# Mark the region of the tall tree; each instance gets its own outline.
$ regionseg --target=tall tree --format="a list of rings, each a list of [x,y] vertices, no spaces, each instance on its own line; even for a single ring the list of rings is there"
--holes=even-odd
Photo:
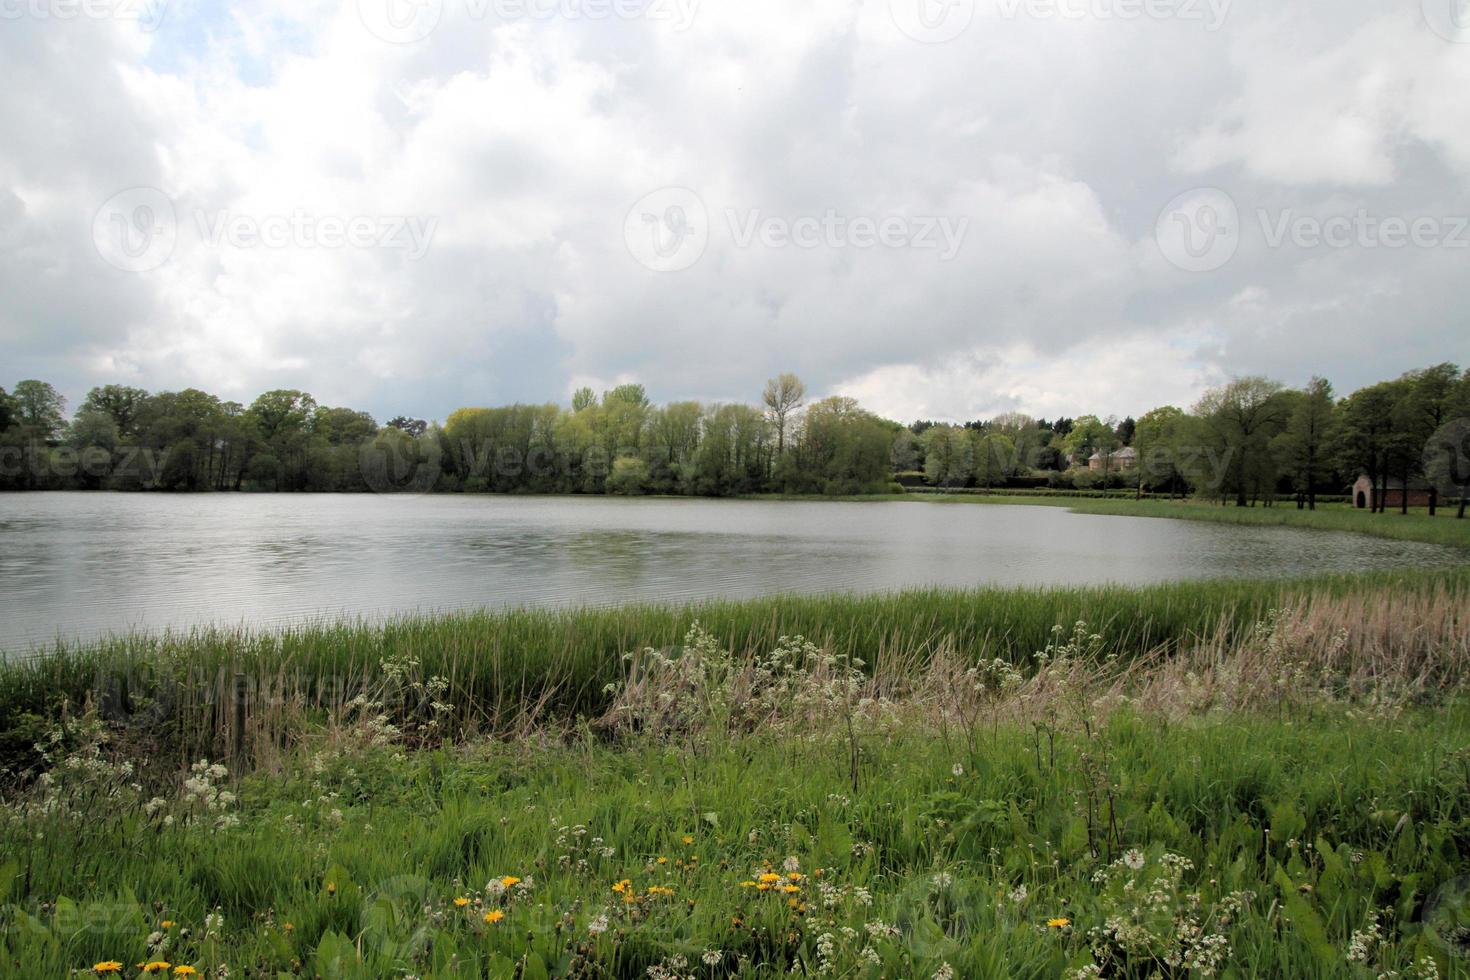
[[[769,418],[775,427],[777,435],[777,455],[784,454],[788,420],[791,414],[800,408],[804,401],[806,393],[804,385],[794,373],[782,373],[766,383],[762,399]]]
[[[1294,401],[1285,429],[1272,441],[1272,450],[1282,470],[1290,479],[1298,500],[1298,508],[1316,509],[1316,491],[1333,473],[1329,445],[1336,427],[1337,411],[1331,384],[1325,378],[1315,377]]]
[[[140,388],[114,384],[92,388],[78,410],[104,413],[112,419],[116,427],[119,438],[129,440],[136,438],[138,415],[149,396],[148,392]]]
[[[65,400],[50,383],[35,380],[24,380],[16,384],[12,397],[16,407],[16,414],[20,424],[28,429],[30,437],[44,441],[53,442],[61,438],[65,425]]]
[[[1280,396],[1284,386],[1263,377],[1238,377],[1225,385],[1208,391],[1196,407],[1196,413],[1204,421],[1217,449],[1227,454],[1229,462],[1226,470],[1230,484],[1227,489],[1234,492],[1237,507],[1246,507],[1249,502],[1247,494],[1258,495],[1274,483],[1274,465],[1269,452],[1269,443],[1286,423],[1287,404]]]

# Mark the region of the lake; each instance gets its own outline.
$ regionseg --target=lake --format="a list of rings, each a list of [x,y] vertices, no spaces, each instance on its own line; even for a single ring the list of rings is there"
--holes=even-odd
[[[923,586],[1133,584],[1221,576],[1275,576],[1459,563],[1465,556],[1454,549],[1340,533],[1074,514],[1057,507],[885,502],[873,503],[477,496],[33,494],[0,494],[0,651],[21,652],[59,637],[88,639],[111,632],[211,623],[274,626],[320,617],[367,616],[476,607],[594,605],[647,601],[677,602],[708,597],[745,598],[780,592],[881,591]]]

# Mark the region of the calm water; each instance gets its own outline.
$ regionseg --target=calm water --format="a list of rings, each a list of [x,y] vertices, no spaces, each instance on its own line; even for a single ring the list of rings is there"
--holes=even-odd
[[[18,652],[55,638],[206,623],[273,625],[324,616],[364,616],[482,606],[595,604],[752,596],[785,591],[878,591],[925,585],[1143,583],[1199,577],[1281,575],[1457,562],[1463,557],[1451,549],[1344,534],[1073,514],[1059,508],[928,504],[542,498],[229,495],[0,494],[0,650]]]

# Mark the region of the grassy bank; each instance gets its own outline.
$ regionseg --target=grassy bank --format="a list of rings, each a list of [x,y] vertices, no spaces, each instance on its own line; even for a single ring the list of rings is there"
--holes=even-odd
[[[104,717],[157,737],[159,749],[187,756],[234,751],[237,673],[243,675],[249,718],[274,726],[271,713],[285,702],[331,708],[381,683],[385,664],[412,663],[417,676],[445,679],[457,729],[492,733],[519,729],[534,718],[596,716],[608,706],[607,686],[621,677],[623,655],[647,646],[675,648],[696,619],[741,652],[769,649],[784,635],[804,635],[839,655],[862,659],[873,668],[924,661],[941,649],[974,661],[1000,659],[1024,665],[1048,642],[1052,627],[1085,619],[1106,635],[1104,654],[1126,659],[1186,647],[1223,632],[1228,638],[1248,634],[1270,610],[1295,602],[1325,601],[1347,596],[1364,609],[1387,600],[1439,595],[1446,604],[1470,602],[1470,567],[1445,571],[1415,570],[1270,582],[1219,580],[1123,589],[1105,587],[914,592],[863,596],[778,597],[740,602],[708,602],[686,607],[638,606],[597,609],[461,613],[380,624],[319,624],[271,632],[213,629],[158,636],[132,635],[80,647],[60,646],[38,657],[0,665],[0,767],[19,768],[28,763],[38,727],[65,710],[93,703]]]
[[[134,786],[130,759],[93,719],[74,719],[47,742],[54,766],[50,782],[7,799],[0,813],[0,973],[20,978],[187,968],[212,976],[419,977],[1051,977],[1466,977],[1463,876],[1470,856],[1470,712],[1451,690],[1464,679],[1463,625],[1434,634],[1421,667],[1405,667],[1414,651],[1395,650],[1394,667],[1313,636],[1325,624],[1305,615],[1254,634],[1227,669],[1201,650],[1177,674],[1158,664],[1139,671],[1096,660],[1103,638],[1084,630],[1054,634],[1043,668],[1026,681],[1000,668],[965,672],[960,661],[883,685],[794,642],[750,660],[727,655],[709,634],[690,634],[686,658],[645,657],[624,668],[614,729],[532,730],[513,740],[433,740],[367,712],[309,726],[293,747],[246,778],[203,761],[170,786]]]
[[[1169,518],[1251,526],[1280,526],[1360,533],[1391,539],[1413,541],[1470,549],[1470,519],[1457,521],[1453,507],[1432,518],[1422,509],[1401,513],[1370,514],[1343,504],[1321,504],[1316,511],[1296,509],[1294,505],[1280,503],[1272,507],[1239,507],[1196,501],[1138,500],[1068,496],[981,494],[925,494],[891,498],[868,498],[872,500],[902,499],[942,503],[989,504],[1066,507],[1079,513],[1119,516]]]

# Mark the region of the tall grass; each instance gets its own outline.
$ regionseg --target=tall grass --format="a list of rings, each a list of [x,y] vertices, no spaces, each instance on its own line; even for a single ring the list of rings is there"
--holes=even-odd
[[[1066,507],[1078,513],[1118,516],[1166,518],[1252,526],[1282,526],[1359,533],[1396,540],[1414,541],[1470,549],[1470,520],[1456,520],[1454,508],[1442,509],[1434,518],[1422,510],[1412,510],[1407,515],[1396,512],[1373,514],[1342,504],[1320,504],[1317,510],[1300,510],[1289,504],[1240,508],[1202,501],[1143,500],[1032,495],[926,494],[909,498],[926,502]]]
[[[1364,602],[1431,594],[1452,605],[1470,600],[1470,568],[1442,571],[1411,570],[1273,582],[1217,580],[1125,589],[1102,587],[916,591],[882,595],[784,596],[737,602],[721,601],[682,606],[645,605],[595,609],[474,612],[397,619],[384,623],[322,622],[271,632],[213,628],[155,635],[130,634],[87,645],[59,644],[32,658],[0,665],[0,752],[23,754],[32,738],[28,716],[51,718],[91,703],[107,718],[156,735],[183,758],[232,750],[240,745],[236,725],[237,675],[242,675],[249,717],[258,731],[280,731],[286,713],[339,709],[357,694],[371,695],[382,685],[384,663],[411,664],[414,677],[446,679],[456,715],[445,721],[461,729],[504,732],[526,724],[527,716],[596,717],[608,708],[607,685],[623,678],[623,655],[646,647],[676,647],[696,620],[736,653],[771,649],[783,635],[804,635],[834,653],[861,659],[876,670],[888,663],[922,663],[940,648],[969,661],[1000,658],[1022,665],[1049,641],[1053,627],[1084,620],[1104,633],[1106,653],[1125,659],[1193,647],[1203,640],[1242,636],[1273,609],[1306,596],[1359,596]]]

